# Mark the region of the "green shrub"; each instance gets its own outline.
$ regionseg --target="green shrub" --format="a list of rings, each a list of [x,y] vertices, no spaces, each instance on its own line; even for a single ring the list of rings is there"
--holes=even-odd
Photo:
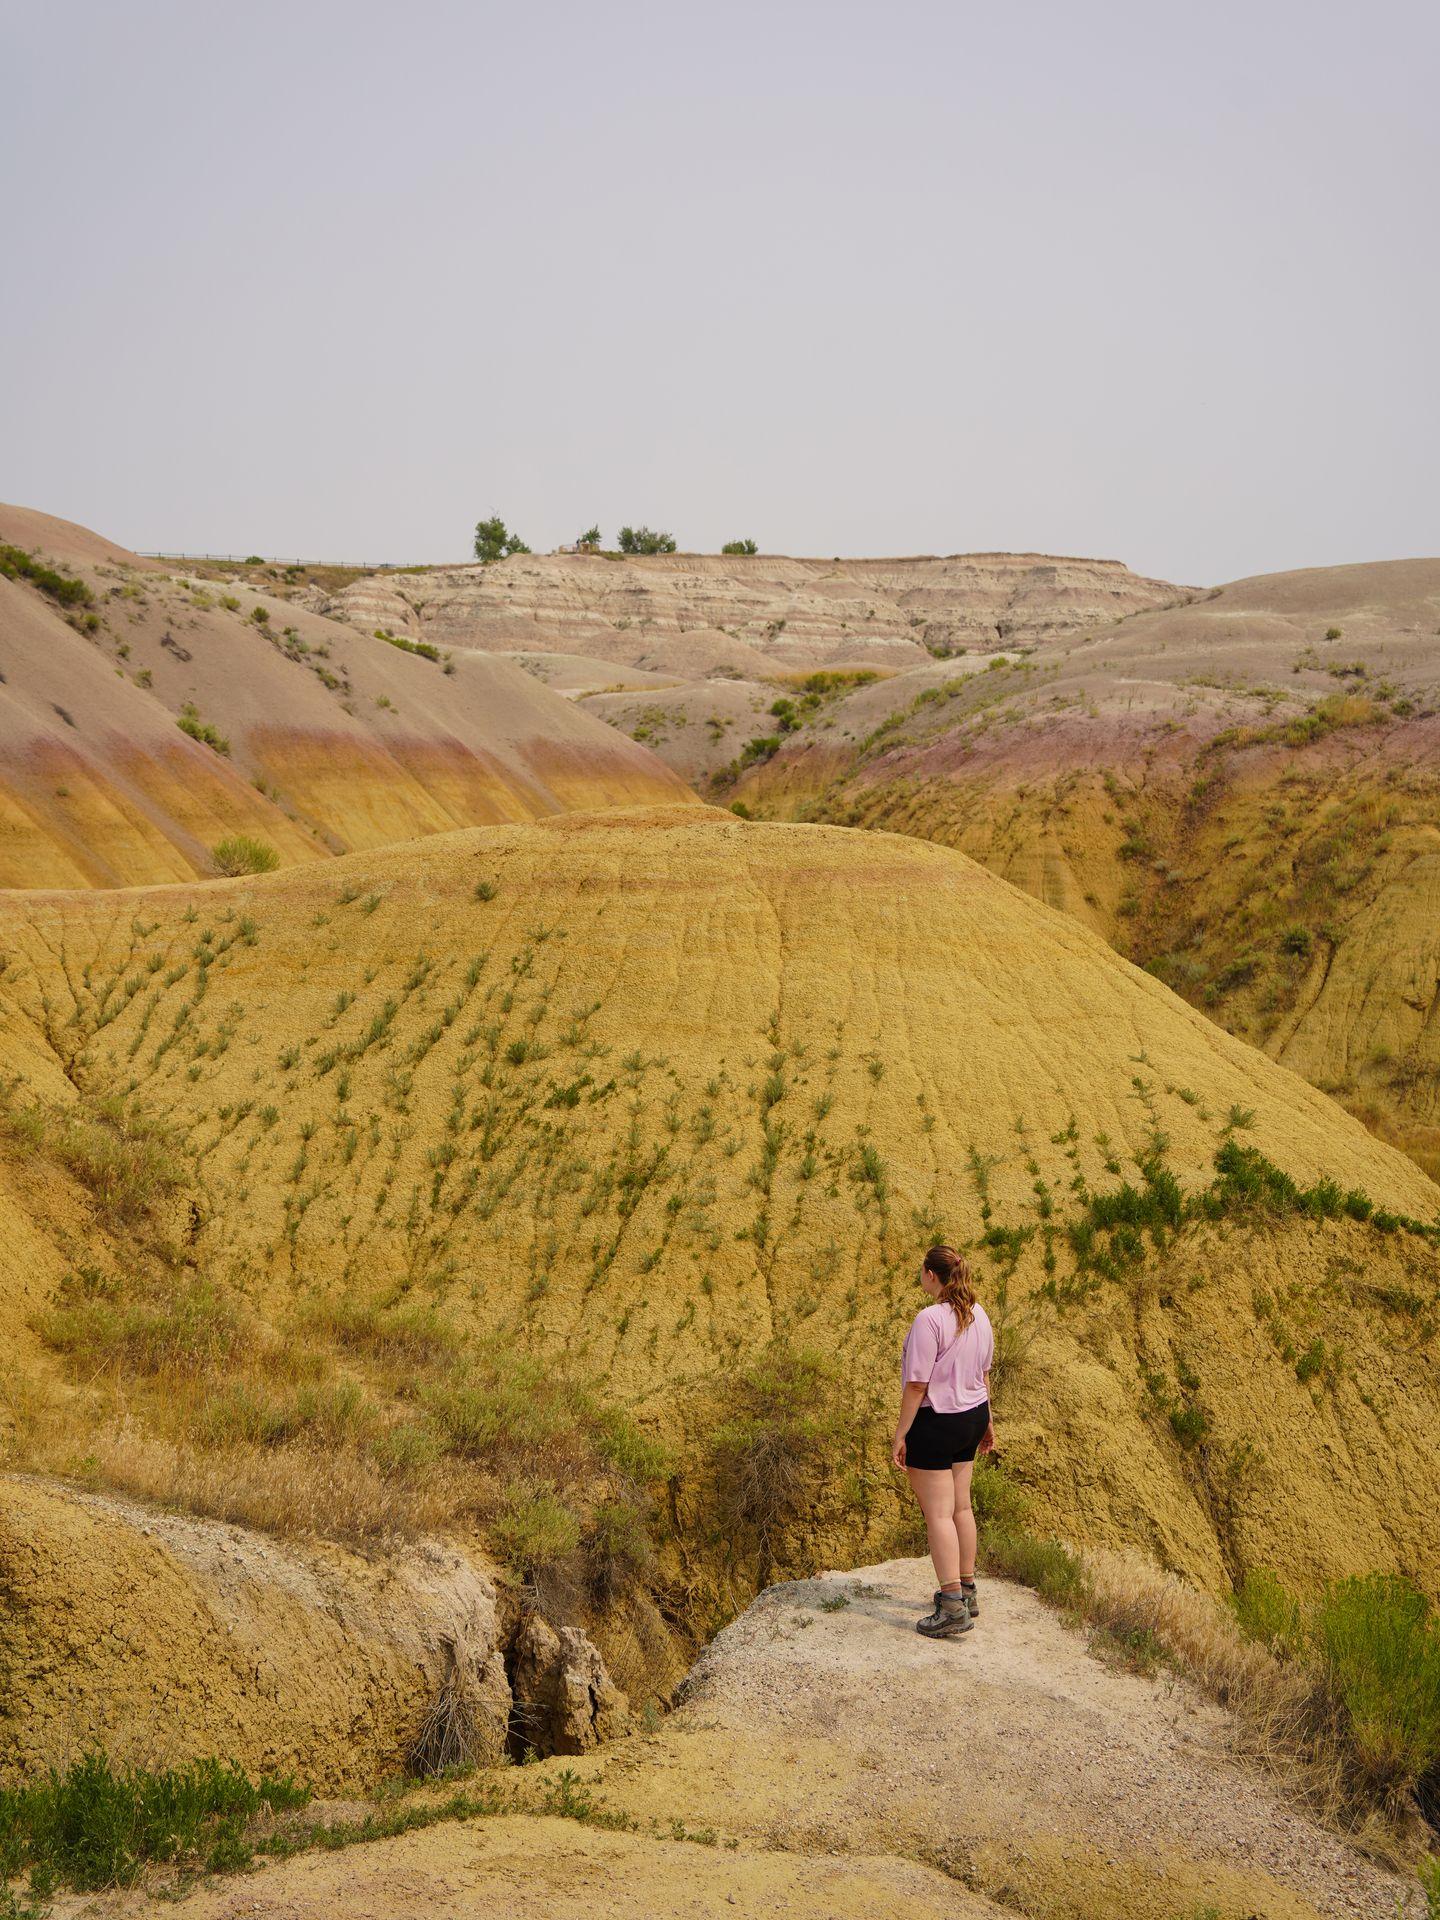
[[[1294,1597],[1272,1573],[1252,1572],[1241,1585],[1232,1603],[1242,1630],[1314,1673],[1322,1696],[1316,1710],[1336,1723],[1347,1755],[1350,1788],[1360,1803],[1397,1808],[1418,1792],[1426,1805],[1440,1804],[1440,1617],[1420,1591],[1400,1576],[1378,1573],[1330,1583],[1316,1602],[1306,1605]]]
[[[55,1307],[41,1317],[37,1325],[44,1342],[94,1373],[107,1365],[140,1376],[206,1373],[238,1355],[242,1344],[242,1328],[232,1306],[203,1282],[194,1282],[156,1300],[122,1304],[104,1299],[91,1299]]]
[[[448,1364],[456,1356],[461,1340],[454,1327],[434,1308],[416,1304],[386,1305],[343,1298],[313,1306],[301,1318],[306,1332],[323,1334],[347,1351],[364,1353],[412,1368]]]
[[[1401,1793],[1415,1789],[1424,1776],[1440,1768],[1440,1620],[1423,1594],[1399,1576],[1376,1574],[1337,1582],[1327,1588],[1315,1613],[1314,1636],[1331,1689],[1346,1709],[1359,1761],[1379,1791]]]
[[[440,1437],[429,1424],[423,1421],[407,1421],[382,1429],[369,1442],[370,1455],[384,1472],[403,1474],[421,1473],[432,1467],[442,1458],[444,1449]]]
[[[1199,1445],[1207,1435],[1209,1428],[1208,1418],[1200,1408],[1192,1405],[1171,1408],[1169,1417],[1171,1428],[1180,1444],[1187,1449]]]
[[[652,530],[644,526],[637,528],[625,526],[620,529],[618,536],[618,545],[621,552],[627,554],[645,554],[672,553],[676,551],[676,539],[667,532]]]
[[[1051,1604],[1069,1611],[1081,1610],[1090,1588],[1082,1561],[1060,1542],[1035,1536],[1023,1530],[998,1527],[985,1533],[982,1545],[986,1570],[1029,1586]]]
[[[0,544],[0,576],[10,579],[24,578],[62,606],[88,605],[94,596],[82,580],[62,575],[13,545]]]
[[[1232,1597],[1231,1605],[1241,1630],[1249,1637],[1274,1648],[1293,1652],[1301,1644],[1303,1636],[1302,1612],[1298,1602],[1271,1572],[1261,1569],[1248,1572]]]
[[[212,859],[219,875],[231,877],[274,871],[280,864],[279,853],[267,842],[249,835],[233,835],[221,840],[212,848]]]
[[[118,1769],[100,1752],[90,1753],[69,1767],[18,1789],[0,1790],[0,1871],[11,1877],[28,1869],[33,1880],[61,1880],[84,1892],[133,1883],[146,1862],[191,1860],[199,1864],[229,1865],[242,1838],[244,1823],[262,1811],[279,1812],[304,1805],[310,1796],[287,1776],[262,1776],[257,1783],[232,1763],[207,1758],[165,1771]]]
[[[618,1409],[606,1408],[597,1415],[597,1447],[602,1458],[632,1485],[640,1487],[667,1479],[673,1468],[673,1457],[665,1444],[646,1434]]]
[[[980,1528],[994,1528],[1001,1533],[1022,1532],[1028,1505],[1024,1493],[1007,1474],[993,1455],[981,1455],[977,1459],[972,1481],[972,1505]]]
[[[828,1407],[831,1382],[830,1364],[817,1353],[776,1343],[726,1383],[725,1397],[730,1413],[713,1434],[717,1509],[723,1521],[752,1530],[760,1547],[763,1579],[767,1574],[775,1530],[799,1511],[832,1450],[839,1423]]]
[[[424,641],[413,641],[405,637],[395,635],[384,629],[375,629],[374,637],[397,649],[425,659],[433,663],[439,663],[442,659],[441,650],[432,643]]]
[[[1322,1338],[1316,1337],[1296,1362],[1295,1369],[1297,1379],[1304,1384],[1324,1370],[1328,1357],[1328,1351]]]
[[[742,769],[769,759],[779,750],[781,742],[778,736],[757,736],[746,743],[741,752],[739,762]]]
[[[727,542],[722,545],[721,553],[725,555],[754,555],[759,551],[755,540],[748,537]]]
[[[298,1438],[304,1428],[294,1398],[282,1401],[265,1398],[243,1383],[225,1389],[202,1408],[198,1420],[200,1438],[213,1445],[236,1443],[267,1447],[282,1446]]]
[[[600,1595],[607,1598],[653,1564],[654,1554],[648,1530],[646,1510],[633,1500],[621,1498],[598,1502],[591,1514],[584,1541],[592,1582]]]
[[[511,1488],[499,1513],[492,1520],[490,1530],[494,1542],[512,1568],[524,1578],[533,1578],[578,1548],[582,1534],[579,1519],[554,1490],[541,1484]]]
[[[182,707],[176,723],[181,730],[199,742],[207,745],[220,754],[228,756],[231,750],[230,743],[211,723],[203,721],[193,703],[186,702]]]
[[[520,1455],[529,1461],[580,1461],[590,1451],[584,1429],[589,1410],[582,1394],[538,1360],[523,1354],[490,1355],[458,1383],[435,1388],[424,1396],[424,1403],[444,1439],[448,1452],[480,1462],[501,1463]]]

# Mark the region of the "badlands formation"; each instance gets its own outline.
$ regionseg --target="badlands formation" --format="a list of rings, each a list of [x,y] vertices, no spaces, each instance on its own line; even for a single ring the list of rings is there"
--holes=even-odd
[[[1440,560],[1325,569],[1241,581],[1193,602],[1041,646],[962,680],[951,662],[870,686],[804,723],[729,791],[758,814],[883,827],[952,844],[1098,931],[1210,1015],[1331,1093],[1433,1173],[1440,1169],[1440,825]]]
[[[1332,801],[1404,764],[1371,963],[1424,879],[1428,828],[1398,742],[1426,724],[1421,645],[1352,611],[1334,621],[1392,691],[1289,660],[1316,615],[1251,582],[1225,630],[1273,633],[1275,691],[1190,685],[1225,596],[1099,628],[1108,592],[1154,607],[1174,591],[1089,563],[847,563],[811,653],[780,612],[741,634],[746,672],[889,674],[826,685],[773,752],[706,793],[790,817],[758,822],[704,805],[665,760],[585,709],[684,658],[680,605],[736,568],[673,557],[663,655],[609,659],[591,644],[595,615],[445,632],[362,596],[420,593],[412,577],[248,584],[142,567],[77,530],[12,522],[10,537],[88,583],[96,630],[61,619],[25,577],[2,581],[13,874],[37,880],[0,898],[0,1318],[9,1357],[0,1426],[0,1787],[64,1766],[89,1745],[149,1766],[221,1754],[363,1803],[386,1777],[439,1764],[448,1729],[471,1761],[549,1755],[485,1785],[475,1819],[192,1893],[197,1913],[876,1913],[896,1904],[978,1916],[1391,1915],[1403,1890],[1242,1764],[1235,1723],[1182,1684],[1109,1671],[1031,1597],[997,1584],[975,1637],[927,1648],[908,1629],[929,1582],[886,1446],[918,1247],[945,1236],[968,1246],[1000,1336],[990,1517],[1180,1581],[1200,1607],[1268,1568],[1304,1595],[1357,1570],[1402,1575],[1440,1594],[1440,1187],[1382,1135],[1275,1059],[1115,950],[1184,904],[1155,854],[1167,784],[1215,764],[1217,810],[1305,771]],[[875,660],[844,628],[882,582],[953,647],[999,652]],[[235,827],[271,841],[282,871],[207,878],[210,842]],[[1055,877],[1092,859],[1140,897],[1073,897]],[[702,1646],[734,1616],[673,1716],[647,1731]],[[816,563],[765,562],[797,606],[816,590]],[[35,782],[55,725],[72,758],[48,803]],[[957,1792],[956,1728],[986,1755],[968,1802]],[[534,590],[621,562],[555,556]],[[187,707],[227,735],[229,756],[174,726]],[[923,1731],[941,1658],[944,1739]],[[1366,1003],[1355,987],[1317,1032],[1341,1029]],[[1249,889],[1247,939],[1269,927],[1262,887]],[[1242,996],[1283,978],[1269,951]],[[1083,774],[1044,760],[1068,740]],[[1321,800],[1291,834],[1322,832]]]
[[[172,574],[61,520],[0,505],[0,545],[40,555],[80,590],[68,613],[21,577],[0,579],[0,886],[114,886],[187,879],[212,871],[213,845],[235,833],[260,838],[285,862],[312,860],[466,825],[533,818],[567,808],[685,799],[689,790],[654,757],[539,685],[512,663],[469,653],[448,659],[411,653],[238,582],[218,585]]]
[[[755,556],[549,556],[408,575],[373,576],[310,598],[336,617],[474,649],[510,649],[527,670],[655,753],[702,795],[770,818],[886,828],[951,844],[1091,927],[1219,1022],[1311,1079],[1432,1174],[1440,1172],[1440,895],[1440,644],[1440,560],[1399,561],[1257,577],[1205,592],[1138,577],[1118,563],[1015,554],[833,563]]]

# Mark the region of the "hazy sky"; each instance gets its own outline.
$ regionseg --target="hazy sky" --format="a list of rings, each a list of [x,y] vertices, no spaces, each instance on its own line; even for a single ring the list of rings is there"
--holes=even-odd
[[[830,555],[1025,549],[1107,555],[1188,584],[1301,565],[1440,552],[1440,7],[1431,0],[985,1],[693,3],[271,0],[0,0],[0,161],[9,226],[0,273],[0,496],[80,520],[134,546],[400,561],[463,557],[476,517],[497,510],[537,548],[631,519],[669,528],[691,549],[750,533],[768,550]]]

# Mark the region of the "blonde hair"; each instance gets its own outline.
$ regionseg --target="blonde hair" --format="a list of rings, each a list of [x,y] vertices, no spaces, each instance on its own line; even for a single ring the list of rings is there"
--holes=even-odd
[[[958,1330],[963,1332],[973,1320],[976,1299],[967,1261],[963,1255],[951,1246],[943,1244],[929,1248],[924,1257],[923,1270],[934,1276],[940,1284],[940,1300],[949,1305],[955,1314]]]

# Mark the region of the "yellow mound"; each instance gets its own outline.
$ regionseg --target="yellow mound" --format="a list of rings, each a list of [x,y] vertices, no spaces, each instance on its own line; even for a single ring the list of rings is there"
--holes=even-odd
[[[111,1400],[70,1402],[69,1419],[110,1420],[118,1402],[183,1447],[289,1447],[300,1414],[236,1414],[236,1367],[260,1397],[322,1313],[438,1310],[455,1329],[571,1366],[676,1448],[675,1525],[705,1538],[706,1466],[740,1366],[776,1337],[824,1354],[852,1436],[809,1508],[767,1552],[794,1566],[884,1543],[897,1511],[883,1445],[918,1250],[938,1236],[969,1243],[1002,1334],[1001,1429],[1005,1465],[1045,1523],[1080,1541],[1135,1545],[1212,1587],[1259,1563],[1311,1580],[1356,1566],[1402,1567],[1440,1585],[1436,1248],[1416,1227],[1436,1218],[1440,1190],[1307,1085],[1224,1033],[1089,934],[952,853],[914,841],[818,828],[761,827],[688,808],[482,829],[266,878],[127,893],[12,898],[1,905],[0,1043],[12,1072],[7,1287],[24,1293],[34,1374],[112,1383]],[[143,1330],[116,1328],[114,1300],[142,1282],[143,1240],[108,1227],[78,1245],[83,1194],[55,1207],[35,1183],[52,1162],[104,1189],[107,1094],[178,1129],[172,1175],[151,1181],[172,1264],[143,1284],[209,1286],[255,1317],[252,1348],[196,1348],[179,1373]],[[385,1442],[352,1421],[372,1474],[408,1472],[437,1439],[402,1370]],[[36,1324],[38,1274],[60,1310]],[[117,1478],[136,1455],[106,1445]]]

